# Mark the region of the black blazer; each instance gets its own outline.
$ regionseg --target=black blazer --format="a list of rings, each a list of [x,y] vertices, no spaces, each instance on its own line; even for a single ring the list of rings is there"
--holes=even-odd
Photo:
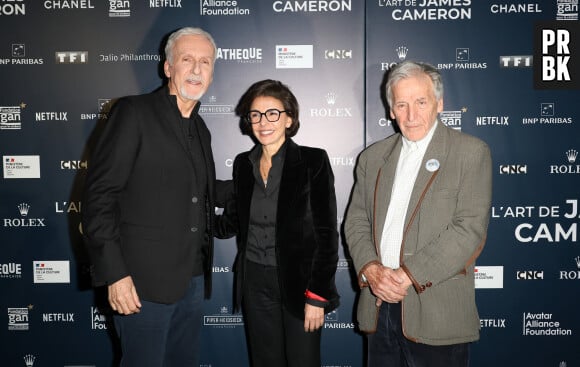
[[[206,236],[203,267],[206,275],[206,296],[210,293],[213,246],[213,215],[214,211],[215,169],[211,147],[211,135],[201,117],[197,116],[195,122],[199,135],[205,163],[204,172],[196,172],[181,129],[182,120],[174,96],[170,96],[166,86],[152,93],[121,98],[114,106],[103,133],[89,163],[83,202],[83,231],[93,269],[93,280],[96,285],[110,284],[128,275],[132,276],[139,296],[145,300],[163,303],[173,303],[183,295],[192,277],[192,266],[197,260],[191,242],[191,231],[198,231]],[[196,198],[194,190],[194,174],[205,174],[208,185],[206,198]],[[206,216],[207,228],[193,228],[192,205],[201,205]],[[193,113],[197,114],[199,103]]]
[[[329,313],[339,305],[339,298],[335,284],[335,276],[338,258],[337,214],[333,172],[326,152],[322,149],[298,146],[292,140],[288,139],[279,192],[277,207],[276,230],[276,259],[278,267],[278,277],[284,304],[290,312],[302,319],[304,318],[305,289],[329,300],[324,311]],[[238,253],[234,269],[236,273],[236,306],[240,306],[244,274],[245,252],[248,235],[250,208],[255,181],[252,164],[249,158],[249,152],[243,152],[235,158],[233,169],[234,191],[235,204],[227,205],[223,216],[219,222],[219,236],[224,237],[237,233]]]

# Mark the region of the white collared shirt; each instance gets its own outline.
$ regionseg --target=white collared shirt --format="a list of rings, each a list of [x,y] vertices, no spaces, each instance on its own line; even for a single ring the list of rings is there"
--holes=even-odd
[[[400,256],[404,227],[406,220],[406,215],[413,188],[425,153],[438,123],[437,120],[426,136],[421,140],[414,142],[402,137],[402,148],[398,161],[390,200],[384,225],[380,243],[381,258],[383,265],[395,269],[399,268],[400,264]]]

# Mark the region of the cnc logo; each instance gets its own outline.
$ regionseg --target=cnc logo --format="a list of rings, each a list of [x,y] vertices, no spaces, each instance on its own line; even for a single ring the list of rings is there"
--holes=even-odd
[[[505,165],[500,165],[499,168],[499,174],[502,175],[512,175],[527,174],[527,165],[523,164],[507,164]]]
[[[527,271],[517,271],[516,274],[516,279],[519,280],[543,280],[544,278],[544,271],[541,271],[529,270]]]
[[[86,160],[69,160],[65,161],[61,160],[60,163],[60,169],[63,170],[84,170],[88,168],[88,164]]]
[[[327,60],[349,60],[353,58],[352,51],[351,49],[347,50],[348,49],[326,49],[328,50],[324,50],[324,58]]]

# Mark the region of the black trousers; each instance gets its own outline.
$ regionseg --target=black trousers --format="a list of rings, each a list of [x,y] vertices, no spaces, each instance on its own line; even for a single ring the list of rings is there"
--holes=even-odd
[[[404,337],[402,330],[401,315],[401,303],[392,304],[383,302],[379,311],[379,317],[376,332],[368,335],[368,367],[467,367],[469,363],[469,344],[467,343],[439,346],[434,346],[412,342]]]
[[[245,277],[243,287],[243,309],[251,362],[252,367],[321,367],[320,351],[321,329],[314,332],[304,332],[304,321],[289,313],[282,304],[281,296],[276,267],[261,265],[246,260]]]

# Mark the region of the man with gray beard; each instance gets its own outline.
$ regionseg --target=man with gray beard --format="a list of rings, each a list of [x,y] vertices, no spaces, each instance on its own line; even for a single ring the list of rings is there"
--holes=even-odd
[[[210,295],[213,245],[213,220],[216,180],[210,133],[199,113],[200,99],[212,82],[216,50],[216,46],[210,34],[198,28],[181,28],[169,36],[165,49],[164,73],[168,84],[151,93],[121,98],[112,108],[108,123],[90,159],[83,202],[83,224],[85,239],[92,264],[94,286],[108,286],[108,302],[116,313],[114,319],[122,350],[121,367],[168,367],[197,366],[199,357],[203,294]]]

